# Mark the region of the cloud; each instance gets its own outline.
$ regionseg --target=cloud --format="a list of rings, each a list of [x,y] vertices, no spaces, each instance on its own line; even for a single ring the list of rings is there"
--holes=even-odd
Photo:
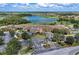
[[[3,11],[3,10],[7,11],[5,10],[12,11],[13,10],[22,11],[20,10],[25,11],[68,11],[75,10],[79,10],[78,6],[79,8],[79,4],[61,4],[53,3],[55,4],[51,3],[11,3],[13,4],[9,3],[11,4],[0,4],[0,9]],[[2,5],[4,8],[1,7]]]
[[[54,5],[54,7],[61,8],[65,7],[62,5]]]
[[[12,7],[18,7],[18,4],[13,4]]]
[[[62,8],[63,6],[64,5],[60,5],[53,3],[55,4],[51,3],[38,3],[39,6],[48,7],[53,7],[57,8],[55,7]]]
[[[28,3],[32,1],[33,0],[4,0],[0,1],[0,3]]]
[[[19,6],[15,8],[24,9],[28,9],[32,7],[29,6]]]
[[[26,9],[28,7],[24,6],[19,6],[18,8],[22,9]]]
[[[49,7],[51,7],[55,6],[55,4],[50,4]]]
[[[18,3],[20,4],[17,3],[15,4],[13,4],[12,7],[22,9],[26,9],[31,7],[27,6],[30,4],[28,3]]]
[[[36,3],[40,6],[46,7],[48,6],[44,3]]]
[[[1,0],[0,3],[79,3],[79,0]]]

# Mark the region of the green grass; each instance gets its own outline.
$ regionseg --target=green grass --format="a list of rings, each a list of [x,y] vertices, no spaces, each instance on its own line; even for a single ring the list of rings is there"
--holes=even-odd
[[[69,36],[74,36],[74,34],[69,34],[65,35],[66,37]]]
[[[34,38],[45,38],[45,35],[37,34],[32,37]]]

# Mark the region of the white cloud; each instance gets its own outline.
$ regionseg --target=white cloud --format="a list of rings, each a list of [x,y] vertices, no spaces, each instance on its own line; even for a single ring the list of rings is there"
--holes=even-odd
[[[0,3],[79,3],[79,0],[1,0]]]
[[[57,8],[55,7],[61,8],[64,6],[55,4],[45,3],[39,3],[37,4],[44,7],[48,7],[46,6],[50,7],[54,7]]]
[[[13,4],[12,7],[17,7],[18,5],[17,4]]]
[[[28,7],[29,3],[21,3],[21,5],[19,5],[16,3],[17,4],[13,4],[12,7],[23,8],[24,8]]]
[[[18,8],[21,8],[26,9],[26,6],[18,6]]]
[[[32,0],[0,0],[0,3],[28,3]]]
[[[51,4],[51,5],[48,6],[51,7],[55,6],[55,4]]]
[[[59,5],[58,5],[55,5],[55,7],[63,8],[62,4],[61,6]]]
[[[37,3],[65,3],[63,4],[70,3],[79,3],[79,0],[35,0]],[[33,0],[33,1],[34,1],[34,0]]]
[[[38,5],[45,7],[46,7],[48,6],[44,3],[38,3]]]
[[[15,8],[24,9],[28,9],[32,7],[28,6],[18,6]]]

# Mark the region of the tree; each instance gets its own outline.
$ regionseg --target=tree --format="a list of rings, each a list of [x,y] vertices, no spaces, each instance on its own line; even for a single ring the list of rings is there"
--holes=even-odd
[[[74,24],[73,27],[75,28],[79,28],[79,25],[78,24]]]
[[[12,14],[7,16],[2,20],[0,20],[0,25],[6,25],[15,24],[13,25],[18,24],[24,24],[29,23],[31,22],[27,20],[22,18],[24,16],[14,15],[16,14]]]
[[[3,45],[4,43],[2,37],[0,37],[0,45]]]
[[[31,38],[31,37],[28,33],[24,32],[22,34],[22,38],[26,40]]]
[[[26,32],[25,31],[22,33],[22,37],[24,40],[28,40],[29,45],[28,48],[31,49],[32,49],[32,42],[31,35],[30,35]]]
[[[79,34],[78,32],[75,36],[76,42],[78,42],[79,44]]]
[[[2,30],[0,30],[0,36],[3,36],[4,34]]]
[[[32,49],[33,43],[32,44],[32,39],[28,39],[29,44],[28,48],[31,49]]]
[[[66,39],[65,43],[69,45],[72,45],[74,42],[74,38],[72,36],[68,36]]]
[[[60,41],[60,34],[56,33],[54,33],[54,35],[52,39],[53,42],[57,42]]]
[[[7,45],[6,52],[7,55],[10,55],[17,54],[21,47],[20,43],[16,40],[18,39],[13,38]]]
[[[68,30],[64,29],[52,29],[54,30],[50,32],[54,33],[63,34],[67,34],[68,32]]]
[[[22,48],[19,52],[21,55],[26,54],[31,51],[33,50],[28,47],[23,47],[25,48]]]
[[[8,31],[10,32],[11,37],[14,37],[15,33],[13,30]]]

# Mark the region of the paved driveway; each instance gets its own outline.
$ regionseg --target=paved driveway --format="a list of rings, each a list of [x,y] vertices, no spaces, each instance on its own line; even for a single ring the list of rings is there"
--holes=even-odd
[[[75,55],[78,51],[79,53],[79,46],[75,46],[77,47],[69,47],[56,50],[47,52],[41,53],[36,55]]]

